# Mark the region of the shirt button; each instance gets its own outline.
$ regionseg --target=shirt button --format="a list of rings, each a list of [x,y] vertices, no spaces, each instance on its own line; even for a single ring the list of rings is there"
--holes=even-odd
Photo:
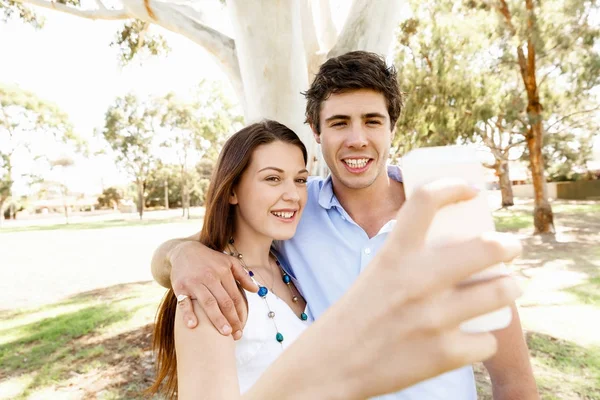
[[[371,253],[371,249],[369,248],[365,248],[364,252],[366,255],[370,255]]]

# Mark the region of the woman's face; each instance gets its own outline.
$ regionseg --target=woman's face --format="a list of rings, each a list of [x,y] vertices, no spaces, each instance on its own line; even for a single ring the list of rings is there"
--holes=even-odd
[[[302,152],[299,147],[279,140],[271,143],[257,147],[254,151],[249,164],[230,198],[230,203],[236,205],[236,231],[250,231],[275,240],[285,240],[291,238],[294,234],[307,199],[306,181],[308,176]]]

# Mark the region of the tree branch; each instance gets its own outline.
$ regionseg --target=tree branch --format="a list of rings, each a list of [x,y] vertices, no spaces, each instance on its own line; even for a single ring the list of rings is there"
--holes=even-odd
[[[15,0],[16,2],[29,4],[35,6],[57,11],[92,20],[123,20],[132,18],[132,16],[128,14],[126,10],[122,9],[115,10],[111,9],[103,8],[89,10],[81,9],[52,1],[40,0]]]
[[[215,60],[221,66],[228,77],[237,95],[243,102],[243,87],[234,40],[230,37],[208,26],[203,22],[207,19],[202,12],[186,3],[175,2],[166,0],[156,1],[122,0],[125,8],[135,18],[148,22],[154,23],[166,29],[184,36],[203,47]]]
[[[300,1],[301,22],[303,42],[304,49],[309,78],[310,82],[317,71],[322,62],[323,55],[319,54],[319,43],[317,37],[311,6],[311,2],[307,0]]]
[[[546,128],[546,131],[550,130],[555,125],[560,123],[566,119],[571,117],[575,115],[588,113],[600,110],[600,106],[598,107],[590,109],[574,112],[563,117],[556,121]]]
[[[335,45],[328,53],[328,58],[335,57],[353,50],[361,50],[368,51],[380,54],[387,54],[393,37],[393,33],[398,24],[402,2],[397,0],[379,0],[376,7],[371,0],[354,0],[347,19]]]
[[[335,28],[331,14],[330,4],[330,0],[318,0],[318,11],[319,21],[317,35],[321,47],[321,51],[326,52],[332,49],[336,42],[337,41],[338,33]]]

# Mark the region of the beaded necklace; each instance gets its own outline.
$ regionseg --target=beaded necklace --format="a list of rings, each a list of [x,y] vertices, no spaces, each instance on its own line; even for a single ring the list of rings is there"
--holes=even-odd
[[[230,252],[230,255],[238,258],[243,268],[247,272],[254,282],[259,287],[258,294],[264,301],[269,311],[268,314],[269,319],[273,322],[276,332],[276,338],[277,342],[282,343],[285,338],[278,328],[275,319],[275,313],[271,308],[268,301],[267,296],[269,292],[268,288],[262,285],[254,279],[254,272],[246,264],[242,254],[237,250],[234,244],[234,238],[229,238],[229,244],[233,251]],[[292,285],[291,277],[285,272],[275,254],[271,252],[270,255],[272,255],[281,274],[283,281],[289,289],[292,296],[292,300],[294,303],[298,302],[298,297],[294,292]],[[307,313],[303,312],[298,316],[302,321],[306,321],[308,318]],[[273,278],[273,283],[271,286],[271,290],[276,296],[276,294],[273,288],[275,281]],[[266,282],[260,273],[256,271],[264,282]]]

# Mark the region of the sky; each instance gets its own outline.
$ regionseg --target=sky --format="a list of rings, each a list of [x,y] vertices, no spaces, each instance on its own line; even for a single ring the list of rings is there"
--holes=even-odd
[[[40,10],[39,14],[44,15],[46,20],[43,28],[37,31],[28,25],[18,21],[0,24],[0,80],[6,84],[12,84],[33,92],[43,99],[56,103],[67,114],[79,134],[91,141],[92,148],[98,149],[100,142],[92,140],[94,129],[101,128],[104,122],[104,114],[115,98],[131,91],[141,96],[163,95],[170,91],[183,95],[203,79],[220,81],[233,100],[235,99],[225,76],[204,50],[184,37],[160,29],[172,50],[167,56],[145,58],[142,66],[138,63],[123,68],[119,67],[117,51],[109,46],[122,22],[88,20],[49,10]],[[116,168],[112,159],[107,156],[87,160],[76,158],[76,166],[58,178],[66,181],[72,191],[96,193],[113,184],[124,184],[128,181]],[[27,192],[23,182],[16,182],[14,188],[17,195]],[[27,160],[19,160],[22,165]]]

